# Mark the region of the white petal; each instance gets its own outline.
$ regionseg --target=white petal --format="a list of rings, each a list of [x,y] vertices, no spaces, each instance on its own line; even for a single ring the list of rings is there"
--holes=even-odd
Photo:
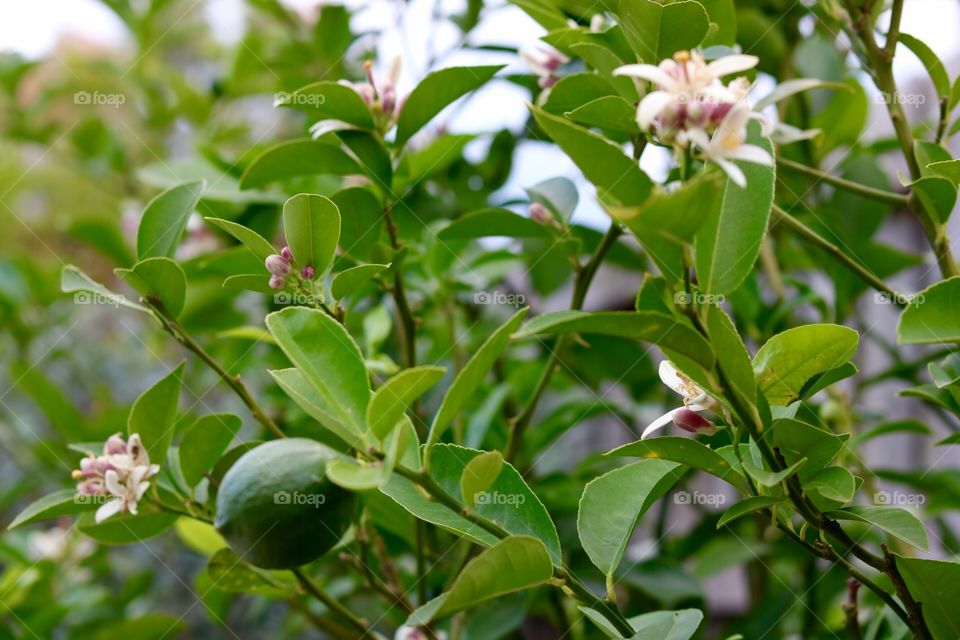
[[[100,506],[97,510],[95,516],[95,522],[98,524],[122,511],[123,501],[119,499],[113,499]]]
[[[393,86],[395,86],[399,80],[402,68],[402,59],[398,54],[393,60],[386,76],[387,84]]]
[[[659,67],[648,64],[631,64],[619,67],[613,71],[613,75],[622,75],[634,77],[649,81],[660,85],[667,86],[671,85],[675,82],[666,72]]]
[[[139,501],[143,496],[149,487],[151,483],[145,481],[140,483],[136,486],[135,491],[136,501]]]
[[[709,137],[706,132],[699,128],[691,128],[686,131],[687,138],[695,145],[701,148],[704,152],[708,152],[711,148],[711,142]]]
[[[654,119],[668,106],[675,100],[673,95],[664,91],[655,91],[650,93],[643,98],[638,106],[636,120],[641,130],[648,130]]]
[[[667,360],[664,360],[660,363],[658,371],[661,381],[672,390],[678,394],[683,395],[683,390],[684,382],[679,373],[672,363]]]
[[[759,58],[751,55],[741,55],[740,54],[722,57],[708,64],[706,70],[712,75],[716,77],[722,77],[734,73],[750,69],[757,65]]]
[[[742,170],[734,163],[722,158],[715,158],[714,161],[729,177],[735,184],[744,189],[747,185],[746,177]]]
[[[655,432],[671,422],[677,413],[685,409],[685,407],[679,407],[664,414],[648,425],[641,434],[641,439],[646,439],[652,435]]]
[[[309,130],[313,138],[316,139],[330,132],[335,131],[354,128],[354,126],[344,121],[333,119],[325,119],[312,124]]]
[[[769,166],[774,164],[773,159],[767,150],[759,146],[750,144],[744,144],[730,151],[727,155],[728,158],[738,160]]]
[[[108,470],[105,475],[105,485],[108,492],[113,495],[118,497],[124,495],[124,489],[119,480],[119,476],[117,472],[113,470]]]

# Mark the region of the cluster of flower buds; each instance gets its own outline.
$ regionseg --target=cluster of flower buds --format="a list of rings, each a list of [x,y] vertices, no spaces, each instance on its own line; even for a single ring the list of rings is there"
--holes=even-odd
[[[80,462],[80,469],[73,471],[72,476],[77,482],[77,492],[84,497],[101,496],[109,498],[96,512],[95,520],[99,523],[116,514],[126,512],[136,515],[138,503],[150,485],[149,480],[159,472],[159,465],[151,464],[146,449],[143,445],[138,434],[131,434],[127,441],[118,433],[109,437],[104,445],[102,454],[96,457],[91,453]]]
[[[520,56],[526,63],[539,77],[538,83],[540,87],[545,89],[553,86],[559,79],[557,72],[561,67],[569,62],[569,58],[560,52],[542,45],[531,48],[527,48],[520,51]]]
[[[279,254],[272,254],[265,259],[265,266],[267,270],[271,275],[269,282],[269,286],[273,289],[278,290],[284,288],[287,284],[287,279],[293,271],[295,267],[295,263],[293,255],[288,246],[284,246]],[[304,265],[299,272],[300,278],[304,280],[310,280],[314,278],[316,274],[313,266],[309,265]]]
[[[378,84],[373,74],[372,64],[369,60],[365,62],[366,82],[356,83],[345,80],[340,80],[341,84],[351,87],[359,94],[375,114],[381,116],[384,123],[388,125],[394,122],[403,104],[403,100],[398,97],[397,86],[401,71],[401,60],[398,55],[393,61],[388,71]]]
[[[754,118],[769,126],[761,116],[752,110],[746,99],[751,87],[746,78],[737,78],[725,85],[722,77],[753,68],[759,60],[754,56],[736,54],[722,57],[708,63],[699,51],[681,51],[658,65],[634,64],[619,67],[614,73],[653,83],[657,88],[644,96],[637,108],[637,122],[641,129],[655,134],[662,143],[684,150],[691,145],[698,150],[703,159],[715,162],[741,187],[746,185],[745,175],[733,161],[737,160],[768,165],[774,160],[764,148],[745,143],[747,122]]]

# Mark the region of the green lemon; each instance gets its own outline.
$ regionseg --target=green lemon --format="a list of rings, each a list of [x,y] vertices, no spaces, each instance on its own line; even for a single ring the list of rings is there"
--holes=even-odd
[[[327,479],[325,469],[327,461],[338,456],[335,451],[315,441],[302,438],[289,438],[267,442],[254,448],[242,455],[224,476],[217,495],[216,527],[240,557],[258,567],[274,569],[289,569],[311,562],[334,547],[349,527],[357,512],[358,499],[356,495],[335,485]]]

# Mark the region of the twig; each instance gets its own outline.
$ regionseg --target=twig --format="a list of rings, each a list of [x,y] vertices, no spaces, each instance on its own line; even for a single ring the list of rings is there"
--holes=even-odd
[[[908,205],[908,196],[879,189],[844,179],[822,171],[778,156],[777,164],[781,167],[788,170],[815,178],[821,182],[832,185],[850,192],[888,204],[905,207]]]
[[[351,626],[358,630],[365,636],[373,631],[368,622],[359,617],[338,601],[324,591],[309,578],[301,568],[296,568],[291,570],[298,581],[305,591],[313,596],[322,603],[330,610],[345,620],[349,622]]]

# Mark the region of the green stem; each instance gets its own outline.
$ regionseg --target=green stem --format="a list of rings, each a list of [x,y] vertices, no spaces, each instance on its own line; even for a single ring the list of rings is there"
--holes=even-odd
[[[777,161],[778,166],[788,170],[815,178],[819,181],[826,183],[856,194],[888,204],[905,207],[908,205],[908,196],[875,188],[841,178],[822,171],[778,156]]]
[[[505,450],[505,459],[512,462],[519,453],[524,431],[530,424],[540,399],[548,387],[562,352],[569,340],[567,333],[558,337],[529,399],[519,414],[511,420]],[[570,306],[571,310],[581,310],[590,286],[604,258],[623,232],[617,222],[611,222],[610,226],[588,262],[578,272],[575,278],[574,287]]]
[[[337,600],[324,591],[310,579],[302,569],[297,568],[291,570],[298,581],[305,591],[313,596],[327,607],[331,611],[335,613],[349,623],[353,627],[362,633],[362,636],[366,636],[373,631],[368,622],[360,618]]]
[[[875,289],[883,293],[888,297],[890,302],[900,307],[905,307],[909,304],[910,296],[898,292],[888,286],[885,282],[848,255],[836,245],[825,238],[777,205],[773,205],[772,212],[776,223],[782,223],[804,239],[818,246],[829,254],[845,267]]]

